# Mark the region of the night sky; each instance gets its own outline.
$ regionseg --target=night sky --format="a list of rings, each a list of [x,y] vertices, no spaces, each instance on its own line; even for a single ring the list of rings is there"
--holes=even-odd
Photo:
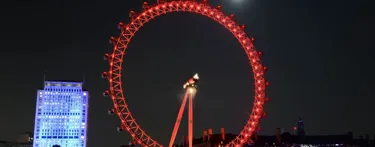
[[[262,60],[265,65],[269,67],[266,77],[271,84],[267,92],[272,101],[265,106],[268,116],[261,123],[261,134],[273,134],[278,126],[290,132],[300,116],[304,119],[307,134],[337,134],[352,131],[356,134],[375,133],[373,107],[375,95],[374,45],[375,23],[370,0],[366,1],[330,0],[244,0],[246,4],[237,4],[228,0],[210,0],[212,5],[224,4],[223,10],[228,14],[235,13],[239,24],[247,24],[246,33],[256,38],[255,46],[264,53]],[[0,4],[1,69],[0,84],[0,140],[14,141],[20,133],[33,130],[37,90],[43,88],[43,71],[47,71],[47,80],[81,80],[86,71],[85,89],[90,91],[89,140],[88,145],[92,147],[117,146],[130,142],[128,133],[117,133],[116,128],[120,122],[116,116],[109,116],[106,111],[112,107],[111,100],[102,96],[102,92],[108,88],[107,80],[101,79],[101,72],[108,70],[108,63],[103,60],[103,55],[112,51],[112,45],[108,43],[109,37],[119,35],[118,22],[128,22],[128,13],[130,9],[140,10],[141,4],[140,0],[52,0],[5,1]],[[225,127],[227,132],[238,133],[246,121],[251,108],[254,94],[252,72],[242,48],[230,32],[217,23],[203,16],[186,13],[171,13],[154,20],[145,25],[134,38],[128,49],[124,64],[124,88],[131,109],[139,124],[160,142],[167,144],[180,106],[183,84],[189,76],[196,72],[200,72],[201,82],[194,104],[195,136],[201,136],[204,128],[213,128],[214,133],[218,133],[221,127]],[[182,136],[187,133],[187,122],[182,122],[177,139],[181,140]]]

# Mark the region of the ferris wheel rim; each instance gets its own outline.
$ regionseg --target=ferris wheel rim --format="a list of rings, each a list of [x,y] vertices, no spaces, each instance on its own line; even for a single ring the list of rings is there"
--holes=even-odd
[[[240,42],[242,47],[245,51],[249,59],[255,81],[255,88],[254,105],[252,106],[252,110],[246,124],[238,136],[228,144],[226,146],[231,147],[238,146],[246,142],[257,128],[263,112],[263,106],[267,99],[265,94],[268,83],[265,79],[264,74],[266,67],[261,64],[260,59],[260,53],[256,51],[253,43],[253,39],[249,38],[244,30],[244,26],[238,25],[233,18],[233,15],[227,16],[220,10],[221,6],[213,9],[209,4],[190,1],[171,1],[148,7],[138,15],[133,17],[130,23],[126,25],[123,24],[119,26],[121,30],[121,35],[117,38],[111,38],[114,48],[113,52],[110,56],[110,68],[108,74],[109,83],[110,87],[109,91],[117,114],[121,121],[121,128],[129,132],[135,141],[143,146],[149,146],[151,147],[162,146],[148,135],[135,120],[128,106],[123,92],[122,79],[122,65],[126,50],[133,37],[144,24],[157,17],[163,14],[174,12],[181,12],[197,13],[210,18],[222,25],[234,35],[236,39]]]

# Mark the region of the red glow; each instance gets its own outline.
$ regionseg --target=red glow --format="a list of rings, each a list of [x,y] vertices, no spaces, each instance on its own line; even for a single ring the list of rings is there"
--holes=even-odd
[[[193,78],[190,78],[189,81],[190,84],[193,84],[195,82]]]
[[[120,29],[122,31],[126,29],[126,25],[124,23],[120,22],[118,25],[118,29]]]
[[[254,39],[256,38],[252,37],[250,39],[252,42],[256,40]]]
[[[187,92],[186,90],[185,95],[183,99],[183,101],[180,107],[177,119],[175,123],[175,124],[172,134],[169,145],[169,147],[172,147],[174,143],[179,127],[183,114],[184,110],[188,97],[188,90]]]
[[[111,44],[116,45],[117,43],[117,38],[113,37],[110,37],[110,43],[113,43]]]
[[[189,105],[188,120],[189,121],[188,124],[188,135],[189,147],[193,147],[193,94],[189,94]]]
[[[111,61],[111,57],[107,52],[104,57],[104,59],[109,61],[110,59]]]
[[[246,27],[246,25],[243,25],[241,27],[244,31]]]
[[[230,14],[229,18],[230,17],[233,21],[235,15],[234,14]]]
[[[263,111],[262,118],[264,118],[268,115],[266,114],[268,113],[264,112]]]
[[[206,0],[202,2],[194,1],[160,1],[155,5],[148,5],[147,3],[143,3],[144,11],[138,14],[134,11],[129,11],[129,16],[132,20],[128,24],[120,23],[118,26],[122,32],[118,38],[113,37],[110,41],[114,46],[113,54],[105,55],[106,59],[110,61],[110,69],[107,71],[113,71],[107,73],[110,86],[110,91],[116,112],[122,112],[119,116],[123,125],[138,143],[142,146],[157,147],[163,146],[154,140],[138,125],[129,109],[124,96],[122,84],[122,64],[125,52],[133,37],[142,26],[154,18],[166,13],[177,12],[186,12],[197,13],[210,18],[221,24],[231,32],[238,40],[241,45],[245,50],[249,58],[250,63],[252,67],[259,66],[257,70],[254,68],[253,70],[255,81],[261,81],[261,83],[256,82],[255,86],[255,90],[260,89],[255,96],[255,107],[257,112],[253,112],[258,117],[249,117],[248,123],[240,135],[226,145],[226,147],[240,146],[239,143],[252,137],[252,132],[248,135],[243,135],[244,132],[251,131],[255,131],[249,126],[258,126],[260,117],[262,114],[263,105],[266,100],[264,99],[266,88],[264,84],[269,86],[269,82],[265,83],[264,75],[263,72],[268,69],[265,67],[261,70],[263,66],[260,61],[260,56],[255,49],[253,44],[254,38],[249,38],[244,31],[245,25],[240,26],[233,20],[235,15],[230,15],[228,20],[225,16],[228,16],[219,10],[223,7],[221,6],[214,8],[209,5]]]

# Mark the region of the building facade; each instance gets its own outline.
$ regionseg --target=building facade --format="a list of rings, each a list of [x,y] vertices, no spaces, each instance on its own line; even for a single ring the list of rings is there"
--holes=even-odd
[[[87,135],[88,109],[88,101],[89,97],[88,92],[82,89],[82,82],[51,81],[44,81],[44,90],[38,90],[37,96],[36,113],[35,117],[34,136],[33,147],[51,147],[55,145],[58,145],[62,147],[86,147]]]

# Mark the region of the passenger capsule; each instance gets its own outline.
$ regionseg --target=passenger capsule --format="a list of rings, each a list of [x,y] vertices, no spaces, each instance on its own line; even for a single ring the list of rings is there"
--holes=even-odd
[[[117,128],[118,133],[119,132],[125,131],[119,126]]]
[[[107,72],[103,72],[102,74],[102,78],[107,78],[108,77],[108,73]]]
[[[103,96],[108,97],[109,95],[109,91],[107,90],[103,92]]]
[[[110,109],[108,111],[109,116],[110,115],[114,115],[115,113],[115,112],[114,108]]]

